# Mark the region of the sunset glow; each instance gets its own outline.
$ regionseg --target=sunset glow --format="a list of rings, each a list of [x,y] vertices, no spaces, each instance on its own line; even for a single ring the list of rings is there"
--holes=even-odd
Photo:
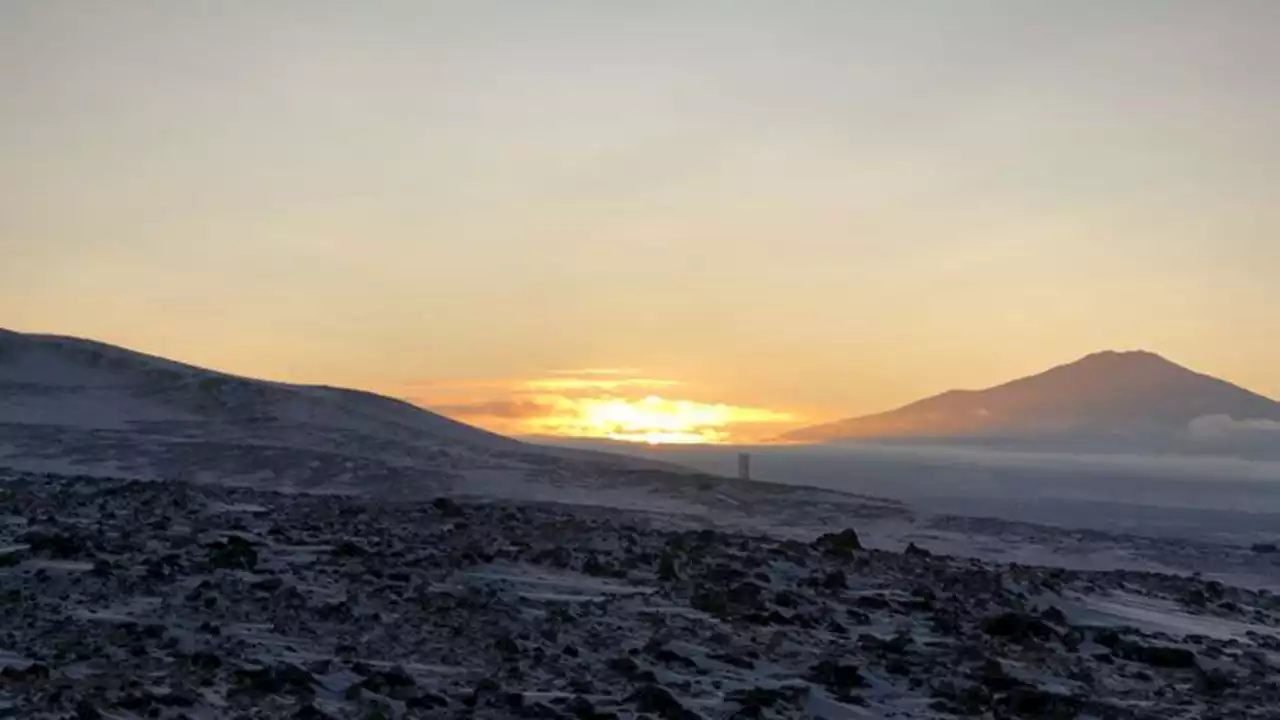
[[[644,441],[760,441],[810,423],[881,412],[954,388],[985,388],[1104,348],[1147,349],[1280,398],[1280,214],[1275,211],[1280,179],[1279,2],[987,0],[696,3],[524,2],[0,2],[0,92],[11,101],[0,117],[0,327],[87,337],[250,377],[374,390],[500,433],[613,436]]]
[[[589,371],[551,373],[555,378],[506,381],[483,380],[446,385],[434,384],[418,389],[412,401],[463,421],[512,435],[593,438],[652,444],[716,444],[765,440],[800,419],[790,412],[658,395],[654,390],[661,388],[670,395],[691,390],[676,380],[635,377],[597,370]],[[457,402],[460,394],[466,401]]]
[[[751,423],[785,422],[790,419],[789,415],[761,409],[737,407],[723,404],[708,404],[685,400],[669,400],[653,394],[638,400],[615,398],[591,398],[574,400],[566,404],[565,412],[539,419],[537,425],[555,435],[607,438],[615,440],[656,444],[689,444],[730,442],[732,426]]]

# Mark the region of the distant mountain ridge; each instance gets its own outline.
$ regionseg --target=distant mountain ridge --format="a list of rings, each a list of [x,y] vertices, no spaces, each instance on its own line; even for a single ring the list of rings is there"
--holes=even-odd
[[[637,464],[620,457],[539,447],[469,426],[401,401],[362,391],[256,380],[200,368],[90,340],[56,336],[24,334],[0,329],[0,466],[197,480],[245,481],[264,486],[300,489],[365,490],[375,486],[402,485],[406,478],[421,486],[461,484],[464,471],[546,472],[569,466],[595,465],[620,467]]]
[[[1197,424],[1213,417],[1260,424],[1280,422],[1280,403],[1222,380],[1186,368],[1147,351],[1103,351],[1037,374],[981,390],[952,390],[885,412],[804,428],[786,434],[780,439],[790,442],[829,442],[860,439],[982,439],[1096,441],[1117,444],[1165,443],[1194,439]]]

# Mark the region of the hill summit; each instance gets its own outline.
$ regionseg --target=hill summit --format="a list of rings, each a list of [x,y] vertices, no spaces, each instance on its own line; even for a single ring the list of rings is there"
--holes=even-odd
[[[1219,417],[1231,422],[1265,424],[1280,421],[1280,403],[1222,380],[1190,370],[1149,351],[1103,351],[1037,374],[981,390],[952,390],[889,411],[800,429],[784,435],[782,440],[794,442],[826,442],[855,439],[1003,438],[1007,439],[1143,441],[1189,438],[1196,423]]]
[[[30,470],[241,483],[266,488],[352,492],[428,493],[467,487],[475,472],[523,474],[637,466],[637,461],[616,456],[530,445],[463,424],[402,401],[363,391],[256,380],[205,369],[90,340],[49,335],[26,334],[0,329],[0,465]]]

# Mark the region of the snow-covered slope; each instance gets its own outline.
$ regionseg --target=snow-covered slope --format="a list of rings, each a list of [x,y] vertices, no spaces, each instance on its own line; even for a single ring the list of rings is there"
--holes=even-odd
[[[193,479],[246,480],[277,486],[355,490],[388,489],[408,477],[420,485],[458,485],[463,470],[544,471],[571,466],[625,464],[631,462],[602,454],[571,453],[532,446],[457,422],[403,402],[365,392],[327,387],[290,385],[249,379],[194,367],[92,341],[0,330],[0,464],[35,469]]]
[[[434,444],[443,439],[494,449],[510,449],[521,446],[515,441],[471,427],[402,402],[364,392],[318,386],[301,386],[252,380],[190,366],[88,340],[0,331],[0,384],[5,402],[0,408],[0,422],[27,424],[52,424],[101,429],[120,430],[151,422],[215,424],[225,430],[255,426],[342,429],[369,434],[399,434],[412,441],[429,437]]]

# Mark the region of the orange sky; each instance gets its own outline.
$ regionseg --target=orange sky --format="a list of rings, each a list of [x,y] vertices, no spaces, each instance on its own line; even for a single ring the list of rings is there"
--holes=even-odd
[[[594,437],[647,443],[712,443],[765,441],[808,420],[803,413],[737,405],[728,402],[691,399],[707,393],[675,380],[644,377],[635,368],[592,368],[551,372],[545,377],[520,380],[479,380],[421,383],[410,388],[406,399],[455,418],[509,435]]]
[[[0,94],[13,99],[0,118],[0,325],[23,330],[85,335],[247,375],[364,387],[437,405],[552,402],[563,430],[585,415],[614,428],[641,413],[683,412],[708,433],[751,417],[743,438],[786,424],[878,411],[953,387],[985,387],[1102,349],[1144,348],[1266,394],[1280,397],[1280,214],[1278,3],[1003,1],[724,3],[475,2],[68,3],[16,0],[0,4]],[[633,376],[680,383],[592,389],[547,385],[564,368],[637,369]],[[532,423],[472,408],[466,416],[515,433]],[[607,403],[661,397],[638,408]]]

